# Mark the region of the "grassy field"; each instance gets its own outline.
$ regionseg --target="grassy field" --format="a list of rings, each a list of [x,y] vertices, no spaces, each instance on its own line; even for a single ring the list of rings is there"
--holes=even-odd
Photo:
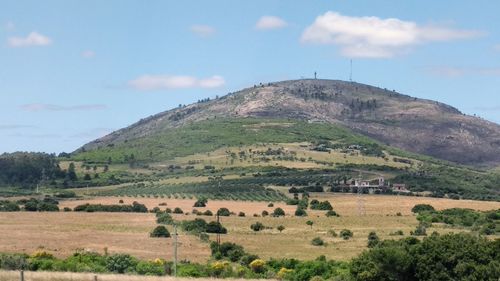
[[[357,207],[358,197],[351,194],[313,194],[312,198],[330,201],[341,217],[326,217],[323,211],[308,210],[309,216],[304,218],[291,216],[296,207],[275,202],[274,207],[268,207],[266,202],[234,201],[209,201],[206,208],[196,208],[201,211],[208,209],[214,212],[219,208],[225,207],[234,212],[245,212],[246,217],[231,216],[221,218],[221,222],[230,232],[226,235],[222,235],[222,241],[230,241],[243,245],[248,251],[264,258],[277,257],[292,257],[302,259],[312,259],[320,255],[339,260],[347,260],[365,250],[369,231],[376,231],[381,239],[398,239],[402,236],[392,236],[391,233],[401,229],[406,236],[419,224],[410,210],[416,204],[427,203],[433,205],[437,210],[456,207],[488,210],[500,208],[500,203],[463,200],[456,200],[416,197],[371,195],[363,196],[366,214],[360,217]],[[80,213],[70,212],[48,213],[23,213],[0,213],[0,252],[23,252],[30,253],[41,247],[57,256],[66,256],[80,248],[101,252],[107,247],[110,253],[128,253],[144,259],[164,258],[168,260],[172,258],[172,239],[157,239],[149,238],[148,233],[155,227],[155,216],[151,214],[123,213]],[[210,256],[208,244],[191,235],[181,233],[179,255],[181,259],[204,262]],[[150,208],[166,203],[161,209],[180,207],[186,212],[192,213],[194,200],[150,198],[122,198],[126,204],[136,200]],[[119,197],[99,197],[86,200],[61,201],[60,207],[73,207],[80,204],[87,203],[118,204]],[[260,214],[264,210],[270,212],[277,207],[283,208],[288,216],[278,218],[268,217],[253,217],[253,214]],[[345,240],[329,235],[329,229],[338,232],[343,229],[351,229],[355,235],[351,240]],[[428,233],[435,231],[442,233],[451,232],[468,231],[454,228],[448,228],[436,224]],[[250,225],[258,221],[273,229],[255,232],[250,229]],[[314,237],[321,237],[328,245],[320,247],[312,246],[310,242]],[[173,215],[178,220],[193,219],[199,217],[191,214]],[[285,230],[281,233],[275,228],[279,225],[285,226]],[[215,220],[214,217],[201,216],[208,221]],[[314,222],[312,227],[305,224],[308,219]]]
[[[26,281],[94,281],[95,274],[87,273],[56,272],[55,272],[25,272],[24,275]],[[108,274],[99,274],[97,280],[100,281],[190,281],[211,281],[216,279],[206,278],[184,278],[164,277],[143,276]],[[20,281],[20,272],[16,271],[0,271],[0,281]],[[244,279],[223,279],[229,281],[242,280]]]

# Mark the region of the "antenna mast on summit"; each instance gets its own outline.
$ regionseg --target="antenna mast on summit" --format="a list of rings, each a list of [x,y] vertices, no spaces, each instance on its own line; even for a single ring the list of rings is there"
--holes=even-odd
[[[349,79],[351,83],[352,81],[352,68],[353,70],[352,63],[352,58],[350,61],[350,74]]]

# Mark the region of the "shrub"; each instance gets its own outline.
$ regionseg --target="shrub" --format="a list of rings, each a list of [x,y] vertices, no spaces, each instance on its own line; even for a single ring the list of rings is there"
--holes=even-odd
[[[370,248],[372,248],[379,244],[380,240],[376,233],[372,231],[372,232],[369,233],[368,238],[368,242],[367,246]]]
[[[325,215],[328,217],[339,217],[339,216],[335,211],[331,210],[327,211]]]
[[[243,212],[239,212],[238,215],[240,217],[245,217],[245,213]]]
[[[206,205],[208,201],[206,198],[200,198],[194,203],[194,207],[206,207]]]
[[[415,231],[410,232],[411,235],[416,236],[425,236],[427,235],[426,230],[426,226],[424,224],[420,223],[416,228]]]
[[[136,259],[127,254],[116,254],[114,255],[108,256],[106,259],[106,268],[111,272],[120,273],[124,273],[129,271],[134,268],[137,264],[138,263]]]
[[[279,225],[277,228],[277,229],[280,233],[286,228],[282,225]]]
[[[307,212],[302,208],[297,208],[295,212],[295,216],[297,216],[302,217],[307,216]]]
[[[339,235],[334,231],[336,230],[331,229],[329,231],[328,229],[328,234],[333,237],[337,237]]]
[[[402,230],[398,230],[396,231],[389,234],[389,235],[393,236],[400,235],[400,236],[404,235],[404,232]]]
[[[319,202],[318,200],[312,200],[310,203],[310,208],[314,210],[333,210],[333,208],[330,202],[328,201]]]
[[[124,202],[124,200],[120,199],[119,202],[119,204],[123,204]]]
[[[28,255],[24,254],[0,254],[0,269],[5,270],[18,270],[27,269],[28,267]]]
[[[340,236],[345,240],[347,240],[353,237],[353,232],[351,230],[347,229],[344,229],[340,231]]]
[[[148,275],[161,276],[165,275],[165,267],[163,264],[149,261],[142,261],[138,262],[135,268],[135,270],[138,274],[143,275]]]
[[[311,244],[315,246],[323,246],[325,244],[323,240],[319,237],[316,237],[312,239]]]
[[[251,254],[245,254],[245,255],[241,257],[240,262],[241,265],[245,265],[246,266],[250,265],[251,262],[257,259],[259,259],[259,256]]]
[[[307,223],[306,224],[312,228],[312,227],[314,223],[313,221],[309,220],[305,222]]]
[[[271,208],[272,207],[274,207],[274,204],[273,203],[269,203],[267,206]]]
[[[207,228],[208,223],[204,220],[199,218],[195,218],[197,219],[184,221],[181,224],[182,229],[187,232],[196,233],[198,233],[205,232]]]
[[[63,211],[65,212],[69,212],[73,210],[69,207],[64,207]]]
[[[285,216],[285,211],[281,208],[277,208],[273,211],[272,216],[275,217]]]
[[[411,211],[418,214],[424,212],[431,212],[435,211],[434,207],[428,204],[418,204],[414,206]]]
[[[166,238],[170,237],[170,233],[169,232],[165,226],[158,226],[150,233],[150,237],[157,238],[162,237]]]
[[[204,216],[213,216],[213,213],[209,210],[207,210],[202,213]]]
[[[210,245],[211,251],[212,256],[217,257],[215,256],[219,256],[222,258],[228,258],[232,261],[238,261],[241,257],[245,255],[245,252],[242,246],[229,242],[225,242],[221,244],[218,246],[216,242],[212,242]]]
[[[17,204],[13,202],[7,201],[0,201],[0,212],[16,212],[21,210],[18,204]]]
[[[182,209],[178,207],[176,207],[175,209],[174,207],[173,213],[176,214],[183,214],[184,213]]]
[[[221,208],[217,211],[217,215],[222,216],[230,216],[231,214],[231,212],[226,208]]]
[[[263,216],[261,217],[265,217],[269,215],[269,212],[265,210],[263,211],[262,211],[261,215]]]
[[[249,264],[252,271],[257,272],[255,273],[260,273],[264,272],[265,268],[265,261],[264,261],[261,259],[256,259]]]
[[[227,233],[227,229],[223,227],[221,223],[220,222],[213,221],[209,223],[208,223],[206,227],[206,232],[209,233],[214,233],[225,234]]]
[[[253,224],[250,227],[252,230],[256,232],[259,231],[263,230],[265,227],[261,222],[257,222]]]

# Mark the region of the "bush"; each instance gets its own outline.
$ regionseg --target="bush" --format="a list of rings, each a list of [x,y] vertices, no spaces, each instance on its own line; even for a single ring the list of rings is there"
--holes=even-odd
[[[414,232],[413,230],[410,234],[414,236],[424,236],[428,235],[426,233],[426,226],[424,224],[420,223],[416,228]]]
[[[328,201],[319,202],[318,200],[312,200],[310,203],[310,208],[314,210],[333,210],[333,208],[330,202]]]
[[[277,208],[273,211],[272,216],[275,217],[285,216],[285,211],[281,208]]]
[[[347,240],[353,237],[353,232],[350,230],[348,229],[344,229],[340,231],[340,237],[341,237],[345,240]]]
[[[247,254],[243,256],[242,256],[240,260],[240,264],[243,265],[247,266],[250,265],[251,262],[257,259],[259,259],[259,256],[251,254]]]
[[[339,217],[339,216],[335,211],[331,210],[327,211],[325,215],[328,217]]]
[[[106,259],[106,268],[111,272],[119,273],[123,273],[128,272],[135,268],[138,262],[136,259],[127,254],[117,254],[109,256]]]
[[[217,215],[222,216],[230,216],[231,214],[231,212],[226,208],[221,208],[217,211]]]
[[[414,206],[411,211],[418,214],[424,212],[431,212],[435,211],[434,207],[428,204],[418,204]]]
[[[150,237],[157,238],[161,237],[168,238],[170,237],[170,233],[169,232],[165,226],[158,226],[150,233]]]
[[[194,203],[194,207],[206,207],[206,205],[208,201],[206,198],[200,198]]]
[[[0,254],[0,269],[5,270],[20,270],[27,269],[28,267],[28,255],[24,254]]]
[[[380,240],[376,233],[372,231],[372,232],[369,233],[368,238],[368,245],[367,243],[368,248],[372,248],[379,244]]]
[[[174,214],[183,214],[184,213],[182,209],[178,207],[176,207],[173,211]]]
[[[295,216],[297,216],[302,217],[307,216],[307,212],[303,209],[301,208],[297,208],[295,212]]]
[[[0,201],[0,212],[16,212],[21,210],[18,204],[17,204],[13,202],[7,201]]]
[[[182,229],[187,232],[196,233],[206,232],[207,227],[208,225],[206,221],[202,219],[198,218],[195,218],[197,219],[184,221],[181,224]]]
[[[208,233],[212,233],[227,234],[227,229],[223,227],[221,223],[215,221],[211,221],[213,222],[208,223],[206,227],[206,232]]]
[[[397,231],[390,233],[389,235],[393,236],[400,235],[398,236],[403,236],[404,234],[405,233],[401,230],[397,230]]]
[[[232,261],[237,261],[246,254],[242,246],[235,244],[236,243],[226,242],[222,243],[219,248],[216,242],[212,242],[210,245],[212,256],[217,257],[215,256],[219,256],[222,258],[228,258]]]
[[[306,224],[312,228],[312,227],[314,223],[313,221],[309,220],[305,222],[307,223]]]
[[[277,228],[277,229],[280,233],[286,228],[282,225],[279,225]]]
[[[337,237],[339,235],[334,231],[336,230],[331,229],[329,231],[328,229],[328,234],[333,237]]]
[[[238,215],[240,217],[245,217],[245,213],[243,212],[239,212]]]
[[[161,263],[157,263],[149,261],[141,261],[139,262],[138,262],[135,268],[135,270],[138,274],[142,275],[155,276],[161,276],[165,275],[165,266]]]
[[[274,205],[273,203],[269,203],[268,206],[269,207],[271,208],[275,206]]]
[[[325,244],[323,240],[319,237],[316,237],[312,239],[311,244],[315,246],[323,246]]]
[[[264,261],[260,259],[256,259],[249,264],[251,269],[256,273],[260,273],[264,272],[265,268],[265,261]]]
[[[263,216],[261,217],[265,217],[269,215],[269,212],[265,210],[263,211],[262,211],[261,215]]]
[[[213,216],[213,213],[209,210],[207,210],[202,213],[204,216]]]
[[[265,227],[261,222],[257,222],[253,224],[250,227],[253,231],[258,232],[256,231],[260,231],[266,228]]]
[[[166,213],[162,213],[157,217],[156,221],[159,225],[160,224],[170,225],[174,223],[174,221],[171,215]]]

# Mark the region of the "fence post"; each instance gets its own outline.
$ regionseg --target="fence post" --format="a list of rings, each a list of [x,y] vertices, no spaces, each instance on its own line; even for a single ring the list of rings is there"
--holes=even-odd
[[[98,281],[98,276],[96,275],[94,275],[94,281]]]
[[[24,272],[22,269],[20,272],[20,281],[25,281],[24,276]]]

